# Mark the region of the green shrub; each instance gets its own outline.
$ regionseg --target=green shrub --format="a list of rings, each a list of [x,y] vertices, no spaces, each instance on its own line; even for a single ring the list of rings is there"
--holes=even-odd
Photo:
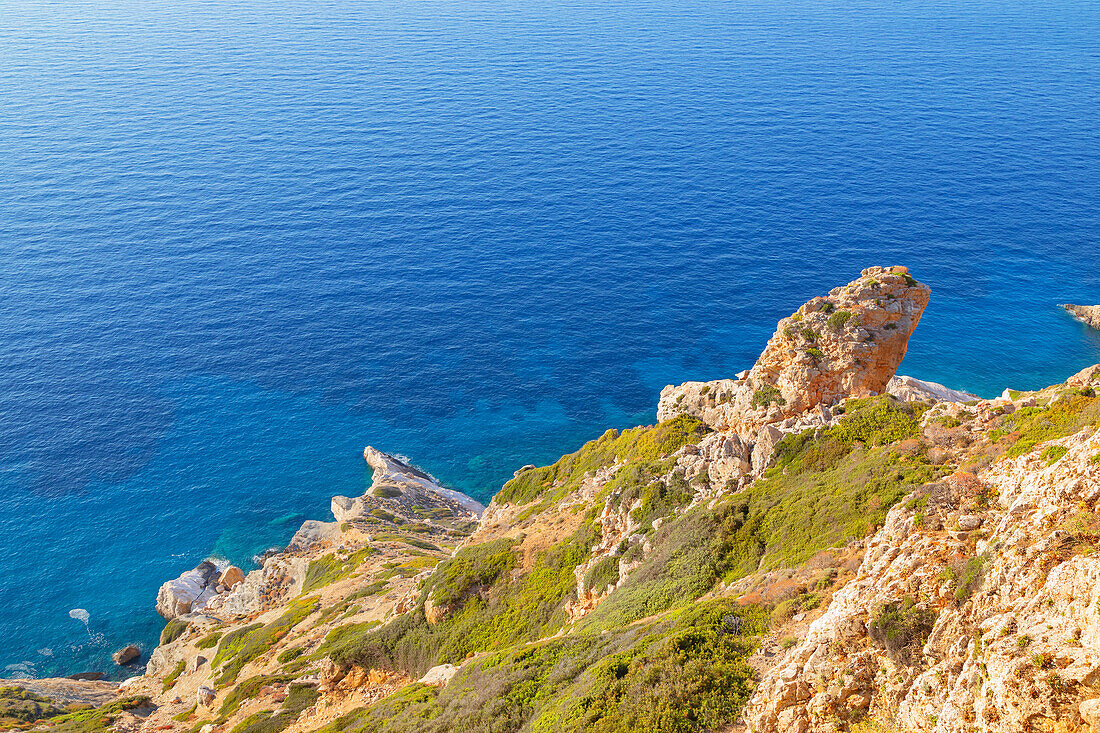
[[[214,647],[218,642],[222,636],[222,632],[213,632],[204,637],[197,642],[195,646],[199,649],[206,649]]]
[[[289,604],[288,609],[280,618],[266,625],[254,624],[226,634],[221,641],[211,669],[221,667],[215,680],[217,685],[222,686],[234,682],[242,668],[249,662],[267,651],[287,635],[293,627],[317,610],[318,605],[315,598],[297,598]]]
[[[1032,654],[1030,658],[1033,665],[1041,670],[1050,668],[1053,664],[1054,658],[1050,653],[1044,652]]]
[[[845,310],[840,310],[832,314],[827,321],[828,328],[833,331],[841,331],[853,316],[852,312]]]
[[[166,691],[172,687],[183,672],[185,668],[185,660],[180,660],[170,673],[163,679],[163,690]]]
[[[836,426],[829,431],[831,435],[846,443],[860,441],[870,445],[884,445],[917,436],[920,432],[920,416],[927,408],[922,405],[914,403],[902,403],[890,395],[845,401],[845,413]]]
[[[131,697],[96,708],[82,710],[51,718],[49,724],[51,733],[99,733],[107,730],[118,717],[121,712],[150,705],[151,700],[147,697]]]
[[[296,647],[294,648],[285,650],[277,656],[277,661],[281,664],[286,664],[301,656],[305,651],[305,647]]]
[[[452,558],[441,563],[438,570],[427,581],[426,586],[438,606],[460,605],[475,589],[493,584],[501,575],[510,571],[516,565],[516,557],[512,550],[517,541],[509,537],[497,540],[470,546],[462,549]]]
[[[346,560],[342,560],[334,554],[328,554],[310,562],[303,583],[302,595],[308,593],[348,577],[369,557],[380,552],[370,545],[353,552]]]
[[[809,356],[816,362],[820,362],[824,358],[824,354],[818,347],[812,347],[807,349],[805,353]]]
[[[593,539],[587,521],[574,535],[537,555],[530,571],[517,577],[506,571],[515,561],[506,543],[491,542],[466,548],[455,559],[470,551],[463,560],[447,568],[443,563],[425,583],[424,595],[439,590],[444,600],[461,599],[456,612],[429,626],[420,608],[378,628],[370,624],[350,624],[338,627],[330,632],[319,652],[344,666],[355,664],[365,667],[407,671],[418,677],[435,664],[460,662],[471,653],[502,648],[519,641],[531,641],[551,635],[563,627],[567,619],[564,604],[575,597],[576,580],[573,574],[575,568],[587,557]],[[480,587],[481,593],[471,593],[473,587]]]
[[[619,556],[606,556],[588,570],[584,577],[584,586],[596,592],[603,592],[606,588],[619,581]]]
[[[885,604],[874,617],[868,626],[869,635],[878,645],[886,650],[887,654],[895,663],[907,665],[911,664],[914,650],[919,649],[933,628],[937,615],[934,611],[920,607],[908,596],[899,601]]]
[[[755,391],[752,401],[753,408],[765,408],[769,407],[774,403],[779,406],[785,406],[786,402],[777,387],[770,385],[766,385]]]
[[[1067,454],[1069,449],[1063,445],[1052,445],[1044,449],[1040,455],[1040,458],[1046,462],[1048,466],[1051,465],[1059,460]]]
[[[953,582],[955,587],[954,596],[956,603],[962,603],[969,599],[980,587],[984,579],[985,567],[989,559],[984,554],[945,567],[940,576],[942,580]]]
[[[279,733],[294,723],[305,709],[313,705],[320,698],[320,693],[312,687],[296,684],[292,684],[289,689],[287,697],[280,709],[276,712],[266,710],[255,713],[247,718],[232,729],[232,733]]]
[[[598,469],[618,462],[655,461],[674,452],[684,445],[698,442],[709,430],[697,419],[684,414],[654,426],[635,428],[621,432],[611,429],[598,439],[587,443],[577,452],[564,456],[552,465],[525,471],[505,484],[496,497],[499,501],[517,504],[526,504],[541,498],[551,501],[564,496],[579,487],[584,476]]]
[[[39,695],[18,687],[0,687],[0,724],[5,730],[9,726],[16,727],[64,714],[67,710],[48,697]]]
[[[219,716],[226,719],[234,714],[246,700],[254,699],[262,688],[266,686],[291,681],[291,677],[287,675],[257,675],[242,682],[226,695],[219,709]]]
[[[349,713],[322,730],[326,733],[446,733],[468,731],[559,733],[645,731],[657,733],[715,729],[736,719],[754,685],[754,674],[746,661],[755,647],[754,635],[764,631],[763,614],[752,608],[741,608],[727,598],[698,604],[658,620],[609,633],[576,633],[481,657],[462,666],[457,676],[444,688],[410,685],[375,705]]]
[[[1001,418],[998,428],[1019,436],[1006,453],[1009,457],[1015,457],[1027,453],[1040,443],[1060,438],[1077,432],[1084,427],[1100,423],[1100,398],[1080,395],[1070,395],[1047,407],[1025,407]]]
[[[161,632],[160,643],[162,645],[170,643],[178,639],[188,630],[188,623],[180,618],[176,618],[169,621]]]

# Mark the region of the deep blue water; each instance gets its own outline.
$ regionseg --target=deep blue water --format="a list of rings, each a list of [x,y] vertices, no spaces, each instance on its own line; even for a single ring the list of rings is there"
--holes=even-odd
[[[930,0],[569,0],[555,1],[179,0],[173,3],[5,1],[0,12],[0,640],[0,676],[114,669],[106,655],[125,642],[153,643],[161,625],[152,608],[157,585],[213,553],[240,562],[287,539],[303,518],[326,518],[330,495],[360,493],[369,480],[359,452],[368,443],[405,456],[483,501],[521,464],[547,462],[607,429],[651,421],[664,383],[728,376],[752,363],[780,316],[872,264],[906,264],[934,290],[902,371],[984,394],[1046,385],[1100,359],[1100,338],[1054,307],[1061,301],[1100,303],[1100,4],[1076,0],[935,2]],[[90,628],[68,614],[86,608]]]

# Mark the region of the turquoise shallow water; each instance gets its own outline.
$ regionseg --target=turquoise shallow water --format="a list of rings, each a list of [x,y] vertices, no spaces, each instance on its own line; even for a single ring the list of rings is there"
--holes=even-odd
[[[618,2],[265,2],[257,0],[68,3],[12,0],[0,15],[0,596],[0,675],[100,670],[119,677],[107,654],[125,642],[153,645],[161,623],[151,608],[158,585],[212,553],[238,562],[287,539],[303,518],[325,518],[330,495],[360,493],[368,481],[360,450],[367,443],[408,456],[446,482],[484,500],[521,464],[547,462],[607,429],[651,421],[663,384],[731,375],[753,362],[779,317],[871,264],[908,264],[934,291],[902,371],[987,395],[1055,382],[1100,358],[1100,338],[1054,306],[1061,301],[1100,303],[1100,5],[1068,2]],[[86,609],[88,626],[68,613]]]

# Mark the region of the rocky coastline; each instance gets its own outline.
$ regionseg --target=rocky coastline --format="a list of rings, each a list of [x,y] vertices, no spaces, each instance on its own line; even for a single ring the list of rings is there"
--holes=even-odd
[[[992,400],[896,373],[931,294],[905,267],[874,267],[782,318],[755,365],[732,378],[667,386],[660,393],[656,425],[609,432],[549,466],[522,466],[487,506],[446,487],[404,459],[366,447],[373,483],[361,497],[332,497],[333,522],[305,521],[284,550],[267,555],[253,572],[203,563],[162,585],[155,605],[168,624],[142,675],[97,687],[95,730],[197,733],[367,733],[371,731],[751,731],[755,733],[1100,732],[1100,364],[1041,391],[1006,393]],[[68,725],[72,713],[19,723],[21,727]]]
[[[1061,306],[1076,318],[1092,328],[1100,330],[1100,305],[1082,305],[1064,304]]]

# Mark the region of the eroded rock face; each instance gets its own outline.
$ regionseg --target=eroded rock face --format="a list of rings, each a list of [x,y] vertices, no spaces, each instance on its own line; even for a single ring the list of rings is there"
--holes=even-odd
[[[1085,306],[1083,305],[1063,304],[1062,307],[1079,319],[1091,327],[1096,329],[1100,329],[1100,305]]]
[[[1093,522],[1100,498],[1100,432],[1085,431],[1051,443],[1065,448],[1067,454],[1052,463],[1038,450],[1019,458],[998,462],[976,475],[960,472],[931,488],[922,506],[902,503],[890,510],[883,528],[870,539],[857,577],[837,592],[825,614],[812,623],[805,640],[764,676],[744,715],[751,731],[765,733],[844,731],[864,714],[891,721],[897,730],[937,733],[1023,733],[1037,730],[1100,733],[1100,557],[1072,533]],[[889,652],[872,630],[885,606],[907,600],[934,622],[902,654]],[[981,568],[977,586],[959,591],[967,567]]]
[[[863,270],[860,278],[823,296],[812,299],[787,318],[781,320],[761,356],[743,379],[690,382],[662,390],[657,419],[666,420],[681,414],[693,414],[715,430],[735,432],[752,443],[761,426],[796,418],[820,406],[831,406],[846,398],[867,396],[883,393],[906,353],[908,341],[930,299],[930,289],[912,278],[905,267],[873,267]]]

